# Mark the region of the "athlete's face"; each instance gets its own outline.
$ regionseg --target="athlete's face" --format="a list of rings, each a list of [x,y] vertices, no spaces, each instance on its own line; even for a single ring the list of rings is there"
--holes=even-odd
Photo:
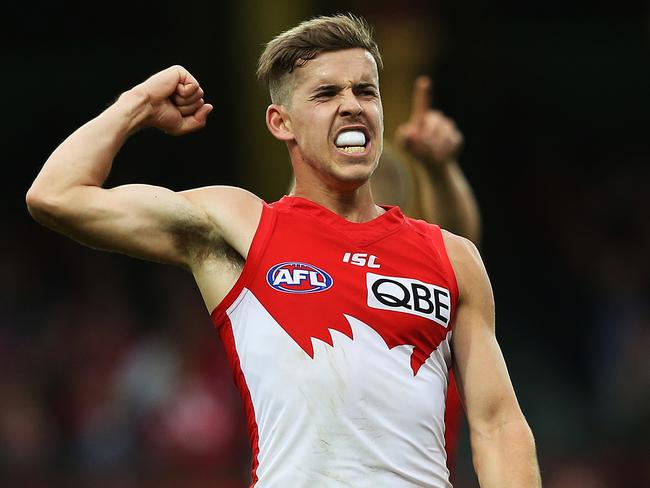
[[[371,54],[364,49],[356,48],[322,53],[295,70],[291,102],[287,110],[289,127],[293,138],[289,143],[307,170],[317,172],[320,177],[333,183],[355,186],[366,182],[376,167],[383,146],[383,110],[380,95],[377,65]],[[342,132],[353,131],[347,135],[353,137],[346,141],[338,137]],[[359,140],[359,131],[366,137]]]

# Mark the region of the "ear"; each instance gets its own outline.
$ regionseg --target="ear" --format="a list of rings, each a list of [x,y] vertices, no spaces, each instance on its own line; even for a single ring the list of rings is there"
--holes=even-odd
[[[271,104],[267,109],[266,114],[266,123],[269,130],[273,136],[279,140],[286,142],[295,139],[291,128],[291,121],[288,113],[284,106],[275,104]]]

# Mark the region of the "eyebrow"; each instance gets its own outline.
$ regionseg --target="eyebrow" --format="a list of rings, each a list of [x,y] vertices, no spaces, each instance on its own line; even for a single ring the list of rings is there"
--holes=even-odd
[[[358,83],[353,86],[354,89],[359,89],[372,88],[377,89],[377,85],[376,87],[375,83],[369,82],[360,82],[362,83]]]
[[[323,84],[319,85],[312,90],[312,93],[317,93],[317,92],[333,90],[339,91],[341,88],[341,86],[336,84]],[[368,82],[362,82],[353,84],[353,90],[356,90],[368,88],[372,88],[377,89],[376,83]]]

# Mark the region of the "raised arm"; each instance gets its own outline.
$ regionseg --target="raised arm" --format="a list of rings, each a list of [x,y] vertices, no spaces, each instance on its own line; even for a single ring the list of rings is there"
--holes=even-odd
[[[409,120],[399,126],[396,132],[396,144],[413,159],[419,198],[418,206],[424,214],[419,217],[467,238],[476,244],[480,245],[481,223],[479,207],[472,190],[458,162],[458,158],[463,139],[454,122],[439,111],[431,109],[431,79],[422,75],[415,80],[412,98],[412,108]]]
[[[212,187],[183,192],[142,184],[103,188],[116,155],[128,137],[141,128],[154,127],[173,135],[182,135],[202,128],[213,106],[204,102],[202,89],[196,79],[181,66],[173,66],[156,74],[121,95],[118,100],[98,116],[79,128],[54,150],[46,162],[27,193],[26,200],[30,213],[40,223],[91,247],[119,252],[144,259],[179,265],[190,269],[204,247],[212,247],[224,241],[245,257],[261,206],[259,199],[244,190],[228,187]]]
[[[452,342],[456,380],[465,408],[469,426],[473,461],[481,488],[536,488],[541,486],[533,436],[518,403],[501,351],[495,336],[494,301],[488,277],[476,247],[468,240],[445,232],[445,242],[456,273],[460,292],[460,298],[456,312]]]

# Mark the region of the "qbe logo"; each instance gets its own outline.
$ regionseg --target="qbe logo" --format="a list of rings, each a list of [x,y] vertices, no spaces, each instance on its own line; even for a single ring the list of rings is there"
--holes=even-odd
[[[282,292],[298,294],[315,293],[324,291],[330,288],[333,283],[332,277],[325,271],[315,266],[306,263],[296,262],[286,262],[277,264],[269,269],[266,276],[267,282],[274,289]]]
[[[366,273],[368,304],[370,308],[402,312],[423,317],[439,324],[446,328],[449,324],[451,308],[451,296],[448,289],[413,279],[398,277],[384,276],[372,273]]]

